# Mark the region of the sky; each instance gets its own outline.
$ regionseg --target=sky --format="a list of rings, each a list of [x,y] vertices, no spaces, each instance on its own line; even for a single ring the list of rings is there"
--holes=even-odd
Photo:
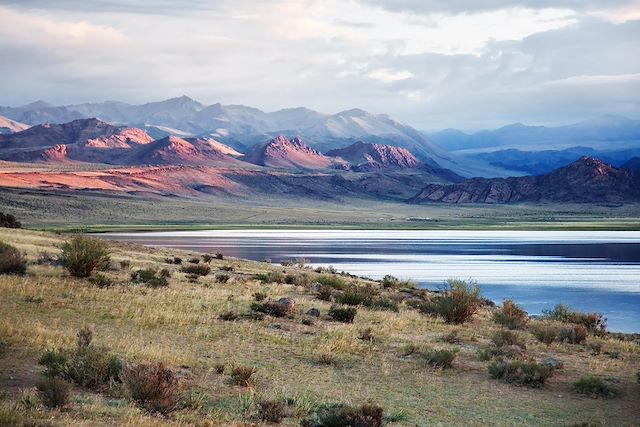
[[[187,95],[204,103],[243,104],[270,111],[288,107],[304,106],[328,113],[354,108],[387,114],[420,129],[433,130],[451,127],[469,130],[493,127],[515,122],[534,124],[561,124],[612,113],[640,119],[640,0],[229,0],[0,0],[0,105],[16,106],[42,99],[58,105],[109,100],[140,103]]]

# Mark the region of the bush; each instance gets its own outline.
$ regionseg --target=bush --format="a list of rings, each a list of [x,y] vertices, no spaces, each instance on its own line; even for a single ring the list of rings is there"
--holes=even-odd
[[[454,351],[443,349],[439,350],[433,350],[429,351],[424,354],[425,361],[431,366],[435,368],[439,368],[446,369],[451,368],[456,356],[457,351]]]
[[[224,265],[226,266],[222,266],[219,268],[221,271],[232,272],[234,271],[234,267],[230,265]]]
[[[208,254],[203,254],[202,256],[203,262],[208,263],[210,263],[212,261],[213,257],[212,255]]]
[[[516,361],[508,362],[501,360],[490,363],[488,368],[489,374],[493,379],[501,379],[508,383],[512,383],[530,386],[534,388],[539,388],[543,386],[546,380],[553,375],[553,368],[548,365],[539,364],[534,362],[528,362]]]
[[[218,273],[220,274],[216,274],[215,279],[216,282],[219,283],[226,283],[230,279],[230,275],[222,273]]]
[[[110,252],[107,244],[103,241],[82,236],[77,236],[62,245],[62,254],[61,258],[64,265],[72,276],[76,277],[85,278],[90,276],[94,270],[104,270],[109,266],[110,260]]]
[[[493,344],[497,347],[512,346],[517,346],[523,349],[526,349],[526,345],[522,337],[516,333],[508,330],[502,330],[493,334],[492,339]]]
[[[184,273],[194,275],[201,276],[205,276],[209,274],[212,268],[208,265],[200,264],[192,264],[181,267],[181,271]]]
[[[544,318],[557,321],[582,325],[587,328],[588,331],[594,334],[604,334],[606,331],[606,319],[599,313],[588,313],[576,312],[561,304],[557,304],[552,310],[543,310],[543,314]]]
[[[265,293],[260,292],[256,292],[253,294],[255,301],[259,302],[264,300],[267,298],[267,294]]]
[[[426,302],[414,299],[406,301],[405,303],[408,307],[413,308],[417,310],[421,313],[427,316],[434,317],[438,315],[438,308],[436,302]]]
[[[256,372],[256,368],[245,366],[233,366],[230,375],[232,383],[236,385],[244,386],[246,387],[252,385],[254,380],[253,376]]]
[[[519,329],[524,327],[528,320],[528,314],[511,300],[505,300],[500,310],[494,313],[493,318],[494,322],[510,329]]]
[[[381,284],[383,288],[391,288],[395,289],[406,288],[412,289],[415,288],[415,284],[409,280],[403,281],[391,275],[385,275],[382,280]]]
[[[398,303],[390,298],[375,298],[373,302],[370,307],[377,310],[383,310],[397,312],[399,311]]]
[[[338,365],[338,361],[336,357],[333,354],[329,353],[322,353],[318,355],[317,359],[318,363],[322,364],[323,365]]]
[[[573,344],[580,344],[586,341],[587,335],[587,328],[579,323],[573,327],[560,329],[557,336],[558,341],[563,342],[567,342]]]
[[[42,403],[49,408],[63,408],[68,405],[71,385],[61,378],[57,377],[43,376],[37,382],[36,387],[38,391],[38,395]]]
[[[555,340],[559,332],[559,328],[555,326],[542,323],[538,323],[534,325],[531,325],[529,329],[539,342],[549,345]]]
[[[286,417],[286,408],[283,402],[275,400],[266,399],[258,402],[257,407],[257,418],[263,421],[270,423],[280,423],[282,419]]]
[[[104,274],[100,273],[96,273],[93,275],[88,279],[91,284],[99,288],[106,288],[110,287],[114,285],[114,281],[108,276]]]
[[[131,280],[134,283],[141,283],[152,288],[156,288],[168,286],[168,281],[166,276],[162,275],[158,275],[156,270],[152,268],[148,268],[146,269],[136,270],[130,274]]]
[[[584,376],[572,384],[574,391],[580,394],[587,395],[594,397],[611,397],[617,395],[617,390],[611,387],[598,377],[594,376]]]
[[[194,264],[199,264],[200,260],[199,258],[194,257],[189,259],[188,258],[188,262]]]
[[[235,321],[238,317],[238,315],[233,311],[228,311],[228,312],[221,314],[219,317],[220,320],[229,321]]]
[[[166,268],[164,268],[160,270],[159,275],[162,277],[166,278],[170,278],[172,273],[170,272],[172,271]]]
[[[366,288],[355,286],[353,286],[341,293],[335,296],[335,302],[346,305],[355,306],[361,305],[366,306],[371,306],[373,302],[372,290]]]
[[[178,257],[174,257],[173,262],[173,263],[177,265],[181,265],[183,261],[182,258]]]
[[[253,276],[254,279],[259,280],[264,283],[284,283],[285,277],[283,273],[279,271],[272,271],[265,273],[257,274]]]
[[[339,290],[345,290],[348,286],[347,282],[343,279],[337,276],[333,275],[323,275],[315,278],[315,281],[321,284],[326,286],[330,286],[331,288]]]
[[[123,382],[132,400],[139,406],[145,409],[151,413],[167,414],[176,409],[178,400],[177,395],[177,380],[172,371],[161,362],[156,364],[142,364],[126,369],[123,375]]]
[[[310,280],[309,275],[305,273],[300,274],[296,274],[290,273],[285,276],[284,282],[288,284],[291,284],[297,286],[306,286],[309,284]]]
[[[336,404],[332,405],[323,405],[318,408],[301,421],[301,427],[383,427],[383,416],[384,412],[382,408],[376,405],[363,405],[359,407],[353,407],[341,404]]]
[[[347,323],[353,323],[355,316],[357,313],[357,309],[353,307],[345,308],[336,307],[332,307],[327,314],[334,320]]]
[[[330,286],[321,284],[318,288],[317,294],[317,298],[324,301],[331,301],[335,289]]]
[[[362,340],[363,341],[373,342],[375,339],[374,334],[373,336],[372,328],[368,328],[361,330],[359,333],[358,339]]]
[[[218,252],[215,253],[215,258],[219,260],[223,260],[224,259],[224,255],[222,253]]]
[[[40,358],[39,357],[38,363],[46,368],[45,375],[49,377],[60,377],[64,375],[66,370],[67,363],[67,359],[66,355],[62,352],[54,350],[46,350]]]
[[[27,263],[25,258],[18,250],[18,249],[10,245],[0,242],[0,274],[5,274],[22,275],[26,273],[27,267]]]
[[[10,214],[6,214],[2,212],[0,212],[0,228],[22,228],[22,224],[16,219],[14,215]]]
[[[86,347],[90,346],[93,339],[93,330],[86,326],[79,330],[76,335],[77,339],[76,338],[76,343],[78,348]]]
[[[480,289],[478,285],[474,283],[456,279],[448,282],[445,294],[436,299],[436,309],[439,315],[448,323],[461,324],[465,322],[477,311],[480,306]]]
[[[256,302],[252,303],[250,307],[253,311],[261,313],[274,317],[283,317],[287,315],[287,307],[283,304],[277,302],[271,301],[267,301],[262,303]]]

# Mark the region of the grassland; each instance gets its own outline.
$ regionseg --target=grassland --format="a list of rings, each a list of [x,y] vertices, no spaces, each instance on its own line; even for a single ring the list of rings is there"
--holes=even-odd
[[[393,201],[357,199],[326,201],[307,199],[261,198],[259,202],[228,198],[182,198],[72,191],[68,192],[61,191],[21,190],[0,188],[0,204],[2,211],[13,214],[29,228],[43,230],[66,231],[161,230],[215,229],[220,228],[306,228],[431,229],[508,229],[531,230],[541,229],[576,230],[640,230],[640,204],[608,205],[566,204],[460,205],[438,204],[414,205]]]
[[[285,267],[236,259],[211,260],[212,273],[192,283],[175,265],[165,263],[165,258],[179,256],[185,260],[196,255],[176,250],[147,248],[124,243],[110,243],[114,267],[105,273],[117,284],[103,289],[91,286],[87,280],[70,277],[62,267],[34,262],[43,251],[55,256],[66,237],[46,232],[0,229],[0,241],[14,245],[26,253],[29,261],[27,276],[0,276],[0,390],[0,424],[87,426],[114,425],[143,426],[180,425],[232,425],[261,424],[250,416],[252,404],[264,396],[288,401],[292,413],[282,425],[298,425],[306,412],[322,403],[342,402],[357,405],[366,402],[379,403],[398,425],[635,425],[640,418],[640,386],[635,378],[640,365],[640,345],[636,342],[589,335],[587,344],[600,344],[603,351],[593,355],[587,346],[563,343],[541,344],[527,331],[519,332],[526,343],[526,355],[538,361],[553,356],[565,364],[540,390],[514,386],[488,377],[487,362],[479,359],[476,352],[500,329],[491,319],[491,308],[485,307],[467,324],[456,326],[422,314],[402,303],[397,313],[360,307],[352,325],[330,320],[326,315],[331,303],[318,300],[310,287],[259,281],[253,275],[273,271],[314,276],[314,271],[294,266]],[[100,394],[75,386],[70,406],[61,412],[32,404],[28,398],[41,369],[36,361],[45,349],[74,346],[77,331],[87,325],[95,331],[95,343],[105,346],[128,363],[163,361],[181,373],[184,390],[199,391],[200,403],[162,417],[144,412],[119,393],[107,391]],[[263,292],[270,298],[290,297],[295,300],[294,314],[283,318],[221,320],[218,316],[229,311],[247,314],[255,292]],[[593,398],[576,394],[570,385],[580,377],[593,374],[605,380],[621,392],[614,398]],[[172,269],[168,287],[153,289],[129,283],[130,271],[148,267]],[[228,376],[215,373],[217,364],[254,366],[257,370],[255,385],[248,388],[229,384]],[[424,348],[460,349],[451,370],[430,369],[419,355]],[[301,323],[310,307],[319,308],[322,316],[311,325]],[[227,283],[216,283],[215,276],[223,266],[234,267]],[[453,345],[442,341],[443,336],[456,331],[461,341]],[[317,362],[322,354],[330,354],[338,362],[330,365]],[[360,286],[380,286],[358,278],[342,278]],[[362,331],[370,327],[374,341],[359,340]],[[413,355],[405,355],[408,344],[417,348]],[[400,292],[394,289],[382,291],[390,295]],[[119,261],[130,261],[130,265],[119,266]]]

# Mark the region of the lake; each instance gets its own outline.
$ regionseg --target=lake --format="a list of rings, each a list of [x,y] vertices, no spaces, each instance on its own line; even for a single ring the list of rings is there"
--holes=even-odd
[[[533,314],[538,314],[560,302],[576,310],[603,313],[608,319],[609,331],[640,332],[640,231],[549,231],[385,230],[212,230],[203,231],[124,233],[108,233],[105,237],[153,246],[163,246],[203,252],[221,252],[225,255],[256,260],[270,259],[274,263],[303,257],[312,266],[334,266],[337,270],[377,279],[389,274],[405,279],[411,279],[422,287],[437,289],[449,278],[474,279],[480,284],[484,296],[498,303],[509,297]]]

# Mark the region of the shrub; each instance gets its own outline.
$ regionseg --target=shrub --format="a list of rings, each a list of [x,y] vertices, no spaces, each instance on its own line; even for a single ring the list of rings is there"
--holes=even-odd
[[[473,282],[469,282],[455,279],[448,282],[445,294],[436,299],[436,308],[439,315],[448,323],[461,324],[468,320],[477,310],[480,306],[480,289],[478,285]]]
[[[234,267],[230,265],[224,265],[226,266],[222,266],[219,268],[221,271],[232,272],[234,271]]]
[[[177,265],[181,265],[183,261],[182,258],[178,257],[174,257],[173,262],[173,263]]]
[[[200,260],[200,259],[196,257],[191,257],[193,258],[188,259],[188,262],[194,264],[199,264]]]
[[[170,278],[172,273],[171,272],[169,269],[165,268],[164,268],[160,270],[159,275],[162,277],[166,278]]]
[[[43,376],[37,382],[36,387],[38,391],[38,395],[42,403],[49,408],[63,408],[68,405],[71,385],[61,378],[57,377]]]
[[[267,294],[265,293],[260,292],[256,292],[253,294],[255,301],[259,302],[264,300],[267,298]]]
[[[439,341],[451,344],[459,344],[462,342],[462,338],[459,335],[459,331],[457,330],[452,330],[452,331],[440,337]]]
[[[87,347],[90,345],[93,339],[93,333],[92,329],[87,326],[79,330],[76,335],[77,338],[76,343],[78,348]]]
[[[609,397],[617,395],[617,390],[609,386],[601,378],[594,376],[584,376],[572,384],[574,391],[580,394],[587,395],[594,397]]]
[[[221,314],[219,317],[220,320],[229,321],[233,321],[237,319],[238,317],[238,315],[233,311],[228,311],[228,312]]]
[[[330,353],[322,353],[320,354],[319,354],[317,359],[319,364],[326,365],[338,365],[338,361],[334,355]]]
[[[558,334],[559,328],[553,325],[546,324],[542,323],[538,323],[529,327],[531,332],[539,342],[549,345],[554,341]]]
[[[284,282],[288,284],[292,284],[296,286],[306,286],[309,284],[310,280],[309,275],[305,273],[300,274],[296,274],[290,273],[285,276]]]
[[[259,280],[264,283],[284,283],[285,277],[283,273],[279,271],[272,271],[265,273],[257,274],[253,276],[254,279]]]
[[[67,363],[67,357],[63,352],[54,350],[46,350],[38,360],[38,364],[39,364],[45,367],[45,375],[49,377],[57,377],[62,376],[65,374]]]
[[[580,344],[586,341],[587,335],[587,328],[579,323],[573,327],[560,329],[557,336],[558,341],[563,342],[567,342],[573,344]]]
[[[260,303],[256,302],[252,303],[250,307],[253,311],[265,314],[274,317],[283,317],[287,315],[287,307],[283,304],[277,302],[271,301],[267,301]]]
[[[493,318],[494,322],[510,329],[519,329],[524,327],[528,320],[528,314],[511,300],[505,300],[500,310],[494,313]]]
[[[62,245],[62,254],[61,258],[64,265],[72,276],[76,277],[85,278],[90,276],[94,270],[104,270],[109,266],[110,260],[110,252],[107,244],[103,241],[82,236],[77,236]]]
[[[22,224],[16,219],[14,215],[10,214],[6,214],[2,212],[0,212],[0,227],[3,228],[22,228]]]
[[[258,402],[257,407],[257,418],[263,421],[270,423],[280,423],[282,419],[286,417],[286,408],[283,402],[275,400],[266,399]]]
[[[184,273],[194,275],[201,276],[205,276],[209,274],[212,268],[208,265],[195,264],[192,264],[181,267],[181,271]]]
[[[410,289],[415,288],[415,284],[409,280],[403,281],[391,275],[385,275],[382,280],[381,284],[383,288],[394,288],[392,289],[408,288]]]
[[[216,364],[214,368],[217,374],[223,374],[225,370],[225,365],[223,364]]]
[[[399,311],[398,303],[390,298],[375,298],[372,303],[370,307],[377,310],[383,310],[397,312]]]
[[[212,255],[208,254],[203,254],[202,257],[203,262],[208,263],[210,263],[212,261],[213,257]]]
[[[438,308],[435,302],[426,302],[414,299],[406,301],[406,305],[417,310],[421,313],[430,317],[434,317],[438,315]]]
[[[220,283],[226,283],[230,279],[230,275],[222,273],[218,273],[220,274],[216,274],[215,278],[215,282]]]
[[[168,414],[177,408],[177,380],[173,372],[161,362],[156,364],[140,364],[126,369],[123,375],[123,381],[125,386],[133,401],[139,406],[152,413]]]
[[[334,320],[347,323],[353,323],[355,316],[357,313],[357,309],[353,307],[345,308],[336,307],[332,307],[327,314]]]
[[[247,387],[248,386],[252,385],[254,381],[253,376],[256,372],[256,368],[245,366],[233,366],[230,374],[231,380],[233,384]]]
[[[167,277],[162,275],[158,275],[156,270],[152,268],[148,268],[146,269],[136,270],[130,274],[131,280],[134,283],[141,283],[152,288],[156,288],[168,286],[168,282]]]
[[[332,405],[322,405],[302,420],[301,425],[303,427],[383,427],[383,416],[384,412],[382,408],[376,405],[369,404],[358,407],[353,407],[341,404],[336,404]]]
[[[68,380],[80,385],[91,389],[98,390],[106,386],[112,381],[119,381],[123,367],[121,360],[117,356],[110,354],[105,348],[91,346],[79,347],[67,354],[67,361],[63,377]]]
[[[223,260],[224,259],[224,255],[222,253],[218,252],[215,253],[215,258],[219,260]]]
[[[343,290],[347,288],[347,284],[345,280],[337,276],[333,275],[323,275],[315,278],[315,281],[321,284],[326,286],[330,286],[331,288],[339,290]]]
[[[372,342],[375,340],[374,336],[372,332],[372,328],[367,328],[360,331],[359,334],[358,338],[361,340],[365,341]]]
[[[26,273],[27,267],[27,263],[25,258],[18,250],[18,249],[10,245],[0,242],[0,274],[5,274],[22,275]]]
[[[492,339],[493,344],[497,347],[512,346],[517,346],[523,349],[526,349],[526,345],[522,337],[518,334],[508,330],[502,330],[493,334]]]
[[[548,365],[540,364],[533,362],[527,362],[517,361],[507,362],[502,360],[498,360],[491,363],[488,368],[489,374],[493,379],[501,379],[508,383],[512,383],[526,385],[535,388],[539,388],[543,386],[546,380],[553,375],[553,368]]]
[[[104,274],[100,273],[95,273],[88,279],[91,284],[99,288],[106,288],[110,287],[114,285],[114,281],[108,276]]]
[[[424,354],[425,361],[431,366],[435,368],[439,368],[446,369],[451,368],[456,356],[457,351],[454,351],[443,349],[439,350],[433,350],[429,351]]]
[[[318,288],[317,295],[318,299],[325,301],[331,301],[333,296],[334,290],[331,286],[321,284]]]
[[[353,286],[341,293],[335,296],[335,302],[346,305],[355,306],[361,305],[366,306],[371,306],[373,302],[372,290],[362,287]]]
[[[131,264],[130,260],[121,260],[119,263],[121,269],[125,270],[130,268],[130,264]]]
[[[557,304],[552,310],[543,310],[543,315],[546,319],[583,325],[590,332],[596,334],[604,334],[606,331],[606,319],[599,313],[588,313],[576,312],[561,304]]]

